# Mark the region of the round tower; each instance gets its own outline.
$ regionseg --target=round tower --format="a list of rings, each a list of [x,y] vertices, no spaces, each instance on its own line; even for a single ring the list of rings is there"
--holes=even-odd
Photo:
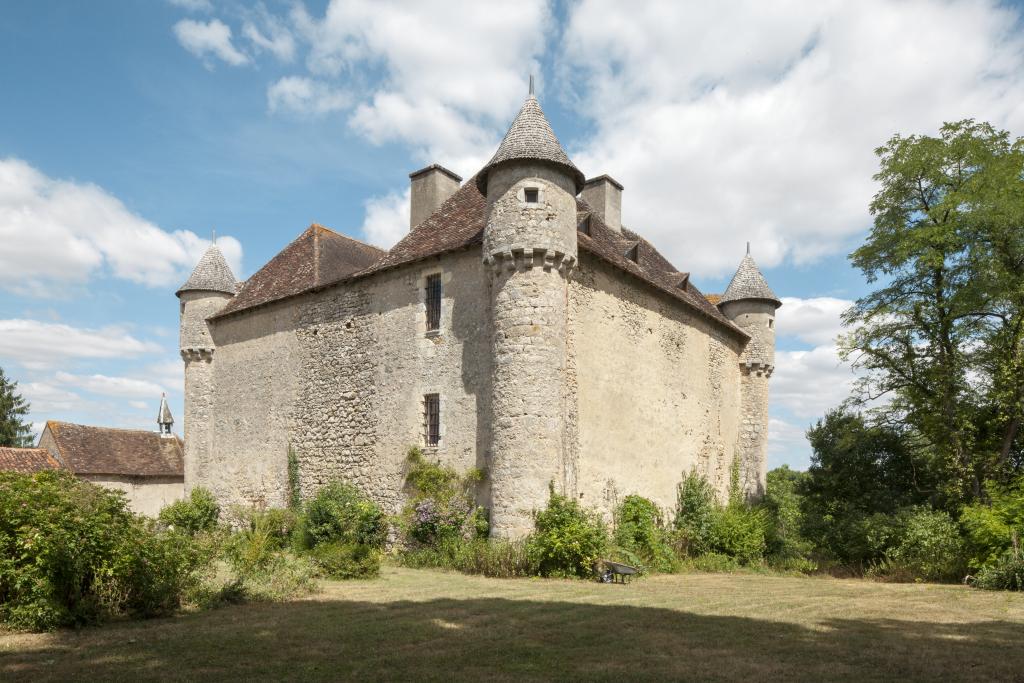
[[[186,282],[176,293],[180,301],[180,353],[185,365],[184,408],[184,481],[186,493],[198,484],[208,484],[204,478],[205,465],[212,456],[212,440],[214,377],[213,363],[215,347],[207,320],[219,312],[236,293],[237,285],[235,278],[222,253],[214,242],[207,250]]]
[[[775,346],[775,313],[782,303],[771,289],[750,254],[750,246],[748,242],[747,252],[718,305],[723,314],[751,336],[740,357],[741,386],[740,391],[740,432],[738,436],[736,455],[739,463],[739,485],[746,499],[751,501],[759,499],[765,491],[767,468],[768,382],[774,368]]]
[[[483,237],[483,260],[489,272],[493,331],[492,424],[490,456],[491,500],[491,534],[497,537],[520,537],[532,531],[532,511],[546,506],[550,482],[560,481],[567,446],[563,432],[566,387],[567,279],[577,260],[576,195],[582,188],[585,178],[565,154],[533,94],[532,90],[493,158],[475,179],[487,199],[487,221]]]

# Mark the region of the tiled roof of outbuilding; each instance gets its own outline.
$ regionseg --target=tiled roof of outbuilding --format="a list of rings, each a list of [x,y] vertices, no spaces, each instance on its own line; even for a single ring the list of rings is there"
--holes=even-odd
[[[577,193],[582,189],[585,181],[584,176],[568,157],[563,149],[544,114],[536,97],[532,93],[527,99],[507,132],[495,154],[477,176],[476,181],[483,192],[486,188],[486,177],[491,168],[508,161],[517,160],[539,161],[560,166],[571,174],[575,182]]]
[[[22,474],[32,474],[40,471],[60,469],[60,465],[45,448],[24,448],[0,447],[0,471],[14,472]]]
[[[333,282],[366,268],[386,255],[385,251],[338,233],[318,224],[313,224],[244,283],[235,297],[214,318],[264,304]]]
[[[724,294],[722,295],[720,303],[742,300],[762,300],[774,302],[781,307],[781,302],[768,285],[764,277],[748,252],[744,257]]]
[[[183,443],[178,437],[163,437],[155,431],[133,430],[88,426],[55,421],[48,421],[46,427],[56,445],[58,459],[76,475],[113,475],[143,477],[150,476],[183,477]]]
[[[178,294],[187,291],[214,291],[234,294],[237,290],[237,282],[220,249],[213,243],[203,255],[188,279],[178,290]]]

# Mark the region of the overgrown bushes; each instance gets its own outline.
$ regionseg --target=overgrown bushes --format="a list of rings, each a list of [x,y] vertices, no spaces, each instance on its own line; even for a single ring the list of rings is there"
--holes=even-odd
[[[188,498],[173,502],[162,509],[159,514],[159,521],[171,528],[192,535],[202,532],[209,532],[216,528],[220,514],[220,507],[210,490],[201,487],[197,487],[192,489]]]
[[[176,531],[163,531],[130,513],[123,495],[78,480],[64,471],[24,475],[0,473],[0,621],[19,629],[44,630],[87,623],[121,615],[148,616],[167,614],[179,607],[187,590],[196,582],[196,571],[206,559],[188,536]]]
[[[547,507],[535,514],[535,529],[526,542],[527,554],[542,576],[576,577],[587,577],[592,575],[595,562],[602,557],[608,547],[608,535],[606,526],[598,514],[581,507],[577,501],[555,492],[552,484]]]

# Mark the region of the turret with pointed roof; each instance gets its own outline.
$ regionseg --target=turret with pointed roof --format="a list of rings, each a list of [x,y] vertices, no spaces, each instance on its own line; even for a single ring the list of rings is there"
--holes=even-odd
[[[740,300],[759,300],[774,303],[776,307],[781,307],[781,302],[769,286],[750,253],[750,246],[748,242],[746,253],[725,292],[721,297],[720,304]]]
[[[497,151],[475,178],[481,191],[486,194],[488,173],[494,168],[510,161],[532,161],[551,165],[565,171],[574,181],[577,193],[582,190],[585,180],[583,173],[575,166],[564,151],[532,90],[503,139]]]
[[[221,292],[234,295],[237,290],[237,282],[223,254],[214,241],[201,258],[188,279],[177,291],[178,296],[187,291],[206,291]]]
[[[782,304],[770,287],[751,256],[748,242],[747,251],[718,306],[724,315],[750,336],[740,356],[741,383],[741,422],[737,450],[740,486],[748,500],[756,500],[763,495],[766,483],[769,379],[774,369],[775,337],[775,312]]]
[[[532,529],[532,512],[547,502],[549,481],[562,481],[573,468],[564,461],[568,448],[564,430],[551,428],[560,422],[567,389],[565,375],[557,370],[566,367],[568,276],[575,266],[578,254],[576,194],[582,189],[584,177],[561,148],[532,91],[492,159],[476,178],[486,196],[487,216],[483,237],[483,259],[489,271],[494,361],[491,409],[491,529],[496,537],[520,537]]]

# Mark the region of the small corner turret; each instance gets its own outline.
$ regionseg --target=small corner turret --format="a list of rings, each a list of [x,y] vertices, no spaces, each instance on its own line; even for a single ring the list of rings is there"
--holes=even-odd
[[[743,354],[743,360],[749,369],[769,375],[774,367],[775,333],[774,324],[776,310],[783,304],[771,289],[750,253],[750,244],[748,241],[746,253],[718,305],[723,314],[751,337]]]
[[[739,482],[744,498],[751,502],[759,500],[764,494],[766,488],[769,390],[769,379],[774,369],[775,351],[775,312],[783,304],[768,285],[750,253],[750,245],[748,241],[747,251],[718,305],[725,316],[750,336],[740,356],[740,423],[735,457],[739,467]]]
[[[236,295],[238,284],[226,260],[214,241],[202,257],[186,282],[176,293],[180,301],[180,353],[185,364],[184,467],[184,482],[187,493],[200,479],[201,469],[208,459],[211,448],[212,411],[214,387],[213,365],[215,346],[208,319],[217,314]]]

